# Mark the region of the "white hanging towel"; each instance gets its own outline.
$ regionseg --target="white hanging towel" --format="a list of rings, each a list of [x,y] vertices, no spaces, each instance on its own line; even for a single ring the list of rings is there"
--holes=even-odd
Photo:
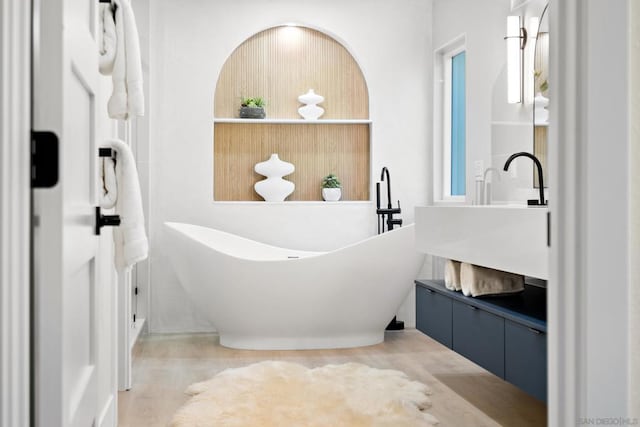
[[[102,33],[102,42],[100,52],[99,70],[102,75],[112,75],[116,52],[116,31],[114,17],[114,9],[112,3],[105,4],[101,2],[99,17],[101,23]]]
[[[109,117],[116,119],[121,119],[125,120],[132,116],[144,116],[144,100],[142,68],[138,33],[134,14],[129,0],[113,0],[113,5],[102,6],[101,17],[103,24],[103,41],[100,62],[100,72],[104,75],[112,75],[113,85],[113,91],[107,106]],[[115,18],[113,10],[115,6]]]
[[[120,217],[121,221],[120,226],[114,228],[115,262],[116,268],[123,270],[148,257],[148,242],[144,225],[144,217],[138,176],[132,152],[126,143],[117,139],[104,141],[103,147],[111,148],[117,152],[115,159],[103,159],[103,193],[101,197],[101,207],[107,209],[115,206],[115,211]]]

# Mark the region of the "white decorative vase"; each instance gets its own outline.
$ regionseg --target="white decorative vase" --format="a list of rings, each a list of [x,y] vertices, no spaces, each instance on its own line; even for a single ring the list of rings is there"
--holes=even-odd
[[[315,105],[324,101],[324,97],[315,93],[313,89],[309,89],[307,93],[298,97],[298,101],[306,105],[298,109],[299,114],[306,120],[317,120],[324,113],[324,109]]]
[[[341,188],[323,188],[322,191],[322,195],[324,200],[327,201],[339,201],[341,197]]]
[[[265,201],[272,202],[284,201],[295,189],[295,184],[289,181],[282,179],[283,176],[291,174],[295,171],[295,167],[292,163],[285,162],[279,159],[278,154],[272,154],[269,160],[255,164],[254,170],[259,174],[267,177],[266,179],[258,182],[253,186],[255,190]]]
[[[537,93],[534,99],[534,125],[548,125],[549,112],[546,108],[549,104],[549,99],[545,97],[540,93]]]

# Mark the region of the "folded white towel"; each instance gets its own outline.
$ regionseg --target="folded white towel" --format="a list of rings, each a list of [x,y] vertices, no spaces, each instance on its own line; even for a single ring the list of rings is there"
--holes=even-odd
[[[477,266],[466,263],[462,263],[460,269],[460,278],[462,291],[465,296],[471,296],[475,297],[485,295],[507,294],[519,292],[524,290],[524,277],[520,275]]]
[[[450,290],[457,291],[461,291],[460,274],[460,267],[461,263],[457,261],[447,260],[445,264],[444,275],[445,287]]]
[[[101,4],[99,17],[102,24],[102,42],[100,50],[100,57],[99,70],[102,75],[112,75],[114,64],[116,53],[116,31],[114,17],[114,8],[112,4]]]
[[[125,120],[132,116],[144,116],[144,101],[142,68],[138,32],[132,7],[129,0],[113,0],[116,8],[115,17],[116,49],[112,72],[113,92],[108,102],[108,113],[111,118]]]
[[[135,161],[128,145],[123,141],[115,139],[105,141],[104,146],[113,149],[117,152],[115,164],[115,178],[117,195],[115,205],[115,211],[120,217],[121,221],[120,226],[115,228],[114,233],[115,255],[115,264],[118,269],[125,269],[148,257],[148,243],[144,225],[144,217],[138,177]],[[107,163],[104,176],[105,177],[104,186],[109,193],[114,187],[110,181],[109,163]],[[106,208],[111,198],[105,196]]]

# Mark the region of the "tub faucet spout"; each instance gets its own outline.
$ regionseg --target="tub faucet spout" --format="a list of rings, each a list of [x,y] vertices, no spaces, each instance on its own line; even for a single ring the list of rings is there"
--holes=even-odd
[[[387,208],[390,209],[392,208],[391,200],[391,192],[390,175],[387,167],[383,167],[381,173],[381,181],[384,182],[385,180],[385,176],[386,174],[387,190],[387,196],[388,204]]]

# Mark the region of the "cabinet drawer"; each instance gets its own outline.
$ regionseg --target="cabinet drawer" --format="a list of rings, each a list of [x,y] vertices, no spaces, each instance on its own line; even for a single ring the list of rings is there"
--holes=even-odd
[[[451,349],[452,344],[452,300],[449,298],[429,289],[418,286],[416,288],[416,328]]]
[[[504,379],[504,363],[505,359],[504,344],[504,319],[495,315],[474,307],[457,301],[453,301],[452,349],[498,376]]]
[[[505,319],[505,379],[538,399],[546,401],[547,395],[547,343],[546,334]]]

